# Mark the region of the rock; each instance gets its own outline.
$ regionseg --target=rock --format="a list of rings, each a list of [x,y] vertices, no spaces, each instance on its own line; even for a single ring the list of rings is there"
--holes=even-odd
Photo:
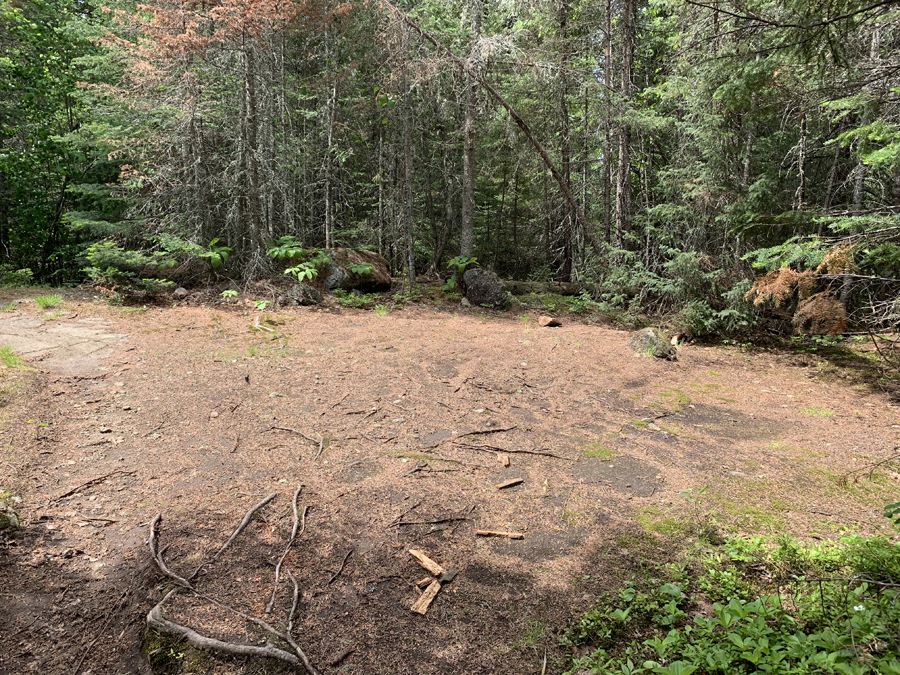
[[[338,248],[326,250],[326,255],[330,258],[331,262],[327,269],[327,275],[324,279],[324,283],[327,289],[332,290],[340,289],[348,291],[355,289],[366,292],[378,292],[389,291],[391,287],[391,278],[387,261],[377,254],[371,251]],[[364,274],[350,269],[355,266],[368,267],[372,270]]]
[[[562,325],[560,321],[552,317],[548,316],[540,316],[538,319],[538,324],[542,327],[558,327]]]
[[[507,306],[509,297],[504,283],[493,271],[481,268],[474,268],[466,271],[463,278],[465,290],[465,296],[474,306],[484,306],[501,310]]]
[[[307,306],[320,304],[323,299],[322,294],[314,287],[307,283],[301,282],[293,286],[278,298],[278,303],[283,306],[292,305],[292,306],[301,305]]]
[[[675,347],[658,331],[652,328],[645,328],[633,334],[627,345],[634,351],[640,354],[648,355],[673,361],[677,360]]]
[[[17,513],[8,505],[4,503],[0,503],[0,532],[4,531],[14,531],[20,529],[21,525]]]
[[[463,297],[460,302],[460,306],[463,308],[471,308],[471,303],[467,298]]]
[[[173,297],[176,299],[183,299],[189,295],[189,291],[183,287],[179,287],[173,291]]]

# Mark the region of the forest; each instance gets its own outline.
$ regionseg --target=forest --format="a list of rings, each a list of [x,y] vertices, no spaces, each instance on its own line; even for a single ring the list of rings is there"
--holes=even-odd
[[[886,329],[896,324],[900,254],[899,4],[893,0],[737,0],[622,0],[533,2],[322,2],[318,0],[175,0],[97,5],[79,0],[3,0],[0,33],[0,268],[3,283],[71,284],[89,280],[108,287],[139,287],[151,292],[224,279],[241,282],[282,275],[285,249],[307,253],[339,247],[373,250],[384,256],[395,276],[449,275],[448,268],[476,262],[505,278],[584,282],[593,301],[612,315],[663,314],[694,335],[741,331],[757,322],[761,307],[820,333]]]

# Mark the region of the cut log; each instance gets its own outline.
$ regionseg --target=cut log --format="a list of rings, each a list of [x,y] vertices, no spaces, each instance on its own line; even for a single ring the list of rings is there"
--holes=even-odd
[[[430,605],[437,595],[441,588],[441,582],[437,580],[434,580],[411,607],[411,611],[424,615],[427,613]]]
[[[419,564],[433,575],[439,577],[445,573],[445,569],[426,555],[423,551],[410,549],[409,553],[417,560]]]

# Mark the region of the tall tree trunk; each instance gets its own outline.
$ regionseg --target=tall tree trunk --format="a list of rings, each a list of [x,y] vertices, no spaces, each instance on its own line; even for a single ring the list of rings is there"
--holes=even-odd
[[[627,122],[623,122],[619,131],[619,156],[616,197],[616,242],[619,247],[624,247],[624,236],[631,228],[631,158],[630,154],[631,128]],[[622,22],[622,54],[621,95],[627,110],[633,95],[633,65],[635,42],[635,0],[624,0]]]
[[[412,143],[412,127],[413,123],[412,102],[408,81],[409,45],[409,27],[403,26],[404,60],[402,71],[403,113],[403,191],[402,195],[403,207],[404,232],[406,241],[407,273],[410,283],[414,283],[416,279],[415,256],[415,238],[413,208]]]
[[[469,74],[467,79],[464,133],[463,173],[462,188],[462,215],[460,255],[466,258],[472,257],[474,248],[475,192],[475,149],[477,81]],[[471,59],[476,60],[480,58],[477,53],[481,32],[483,9],[483,0],[471,0],[471,27],[474,43]]]
[[[560,72],[559,108],[561,127],[560,150],[560,172],[567,187],[571,192],[571,159],[569,115],[567,98],[568,94],[568,83],[570,56],[570,47],[568,43],[568,28],[569,0],[560,0],[559,15],[560,53],[559,52]],[[563,233],[563,260],[559,275],[563,281],[571,281],[573,266],[573,240],[574,218],[567,204],[564,208],[562,223]]]
[[[606,91],[605,96],[606,111],[605,118],[605,135],[603,155],[604,159],[603,163],[604,225],[606,243],[611,243],[612,215],[611,189],[612,165],[612,104],[611,97],[613,72],[612,51],[612,0],[607,0],[606,4],[605,41],[605,56],[604,75]]]
[[[802,210],[805,208],[806,194],[806,170],[807,140],[807,116],[805,112],[801,112],[800,121],[800,137],[798,145],[798,187],[795,194],[795,210]]]
[[[245,68],[244,79],[246,106],[245,135],[244,146],[246,154],[247,184],[247,205],[249,228],[248,236],[251,259],[249,263],[244,269],[245,276],[253,278],[262,259],[262,252],[265,242],[262,207],[259,134],[260,130],[259,107],[257,84],[256,46],[253,41],[245,37],[243,51]]]

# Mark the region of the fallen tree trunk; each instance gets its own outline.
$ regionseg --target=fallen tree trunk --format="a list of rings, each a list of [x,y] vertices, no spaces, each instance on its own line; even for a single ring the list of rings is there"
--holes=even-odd
[[[508,280],[504,282],[506,290],[514,295],[524,295],[532,293],[551,293],[564,296],[575,296],[591,289],[586,284],[566,282],[552,282],[520,281]]]

